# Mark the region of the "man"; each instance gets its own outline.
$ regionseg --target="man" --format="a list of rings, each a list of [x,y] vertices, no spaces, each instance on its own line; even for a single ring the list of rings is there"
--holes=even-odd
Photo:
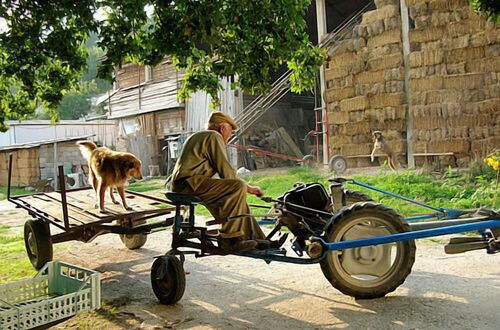
[[[258,196],[264,194],[260,188],[249,185],[236,177],[236,172],[227,159],[226,150],[227,143],[237,126],[232,118],[221,112],[212,112],[207,122],[207,130],[198,132],[190,136],[185,142],[170,179],[170,189],[174,192],[183,194],[194,195],[200,198],[218,222],[223,223],[220,233],[220,246],[226,249],[241,251],[254,249],[259,245],[266,244],[265,235],[254,218],[250,216],[231,218],[239,215],[250,214],[250,210],[246,200],[246,192]],[[221,178],[212,178],[216,173]]]

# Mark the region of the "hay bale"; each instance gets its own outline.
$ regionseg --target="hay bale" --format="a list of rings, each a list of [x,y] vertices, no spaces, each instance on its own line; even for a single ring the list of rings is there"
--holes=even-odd
[[[345,111],[362,110],[367,108],[369,104],[367,97],[363,96],[359,96],[357,97],[351,98],[340,101],[340,107],[341,111]]]
[[[355,84],[371,84],[379,82],[384,81],[384,73],[383,69],[378,71],[368,71],[359,73],[354,76],[354,80]]]
[[[425,29],[419,30],[411,30],[409,33],[409,38],[410,42],[414,42],[423,43],[431,41],[439,40],[443,38],[445,34],[445,29],[442,27],[430,27]]]
[[[358,60],[357,55],[356,53],[352,52],[345,52],[341,54],[335,54],[330,57],[329,65],[329,69],[333,69],[337,67],[342,67],[350,64]]]
[[[464,62],[460,62],[458,63],[454,63],[446,65],[446,70],[447,74],[465,74],[466,72],[466,66],[465,68],[466,63]]]
[[[426,103],[429,104],[437,103],[440,104],[445,103],[460,102],[462,98],[462,94],[461,91],[455,90],[435,90],[431,91],[427,91],[427,98]]]
[[[397,43],[401,43],[401,30],[399,29],[393,29],[395,30],[387,31],[379,35],[369,38],[367,44],[368,48],[374,48],[389,44]]]
[[[348,73],[347,68],[343,67],[339,67],[335,66],[336,67],[330,67],[329,69],[325,70],[325,79],[328,80],[334,79],[336,78],[340,78],[348,75]]]
[[[453,63],[473,60],[485,57],[485,47],[475,47],[473,48],[464,48],[445,51],[445,59],[446,63]]]
[[[395,16],[399,16],[399,6],[395,5],[387,5],[378,9],[370,11],[364,13],[362,19],[362,24],[368,24],[373,22],[387,19]]]
[[[374,95],[369,97],[369,104],[371,108],[382,108],[390,106],[399,106],[403,104],[404,100],[404,94],[402,93],[384,93],[386,94]]]
[[[372,145],[371,143],[368,143],[364,144],[349,144],[341,146],[341,154],[346,156],[370,154]]]
[[[333,112],[328,114],[328,123],[331,124],[345,124],[349,122],[349,113],[347,112]]]
[[[466,74],[449,75],[444,77],[443,85],[445,89],[455,89],[459,90],[468,89],[472,89],[484,87],[484,73],[468,73]]]
[[[351,98],[355,96],[355,92],[353,87],[345,87],[347,88],[334,89],[330,89],[326,91],[326,95],[327,103],[338,101],[345,99]]]
[[[417,52],[413,52],[409,54],[409,61],[410,67],[417,67],[434,65],[439,64],[443,62],[444,55],[443,50],[437,49],[435,50],[430,50]]]
[[[431,10],[438,11],[452,11],[456,9],[460,9],[464,7],[468,6],[468,4],[467,0],[430,0],[429,3],[429,7]]]
[[[376,0],[374,1],[377,8],[380,8],[387,5],[399,5],[399,0]]]
[[[386,82],[385,83],[385,92],[390,93],[395,93],[402,92],[404,89],[404,82],[402,81],[388,81]]]
[[[466,72],[472,73],[477,72],[482,72],[486,73],[493,72],[500,72],[500,58],[496,57],[498,58],[487,58],[470,61],[466,62],[465,66]]]
[[[369,70],[375,71],[380,70],[391,68],[398,68],[402,66],[403,62],[403,57],[401,53],[395,53],[393,54],[379,57],[368,61],[368,66]]]
[[[410,91],[413,92],[435,90],[442,89],[443,87],[443,77],[439,76],[431,76],[429,77],[417,79],[410,79]]]
[[[462,36],[450,39],[444,39],[442,43],[443,48],[449,49],[453,49],[464,48],[469,46],[470,35],[467,34]]]
[[[388,69],[384,71],[384,80],[386,81],[403,80],[403,67],[399,68]]]
[[[360,122],[356,123],[348,123],[342,126],[340,132],[342,134],[350,136],[354,135],[365,134],[371,134],[371,127],[370,123],[366,122]]]
[[[478,47],[487,45],[488,41],[487,43],[486,32],[484,31],[480,31],[482,32],[479,32],[470,36],[470,45],[473,47]]]

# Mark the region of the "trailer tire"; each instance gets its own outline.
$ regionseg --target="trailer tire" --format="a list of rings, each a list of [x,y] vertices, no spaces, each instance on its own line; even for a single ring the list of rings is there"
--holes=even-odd
[[[347,160],[343,157],[339,155],[334,155],[336,156],[331,157],[328,163],[329,170],[338,174],[341,174],[345,172],[347,168]]]
[[[120,238],[122,242],[128,249],[132,250],[140,248],[145,245],[145,244],[147,240],[147,235],[143,234],[119,234]]]
[[[186,281],[182,262],[176,257],[172,255],[166,255],[168,256],[160,257],[155,259],[151,268],[151,285],[155,295],[162,304],[169,305],[174,304],[181,299],[184,293]]]
[[[40,219],[35,220],[27,220],[24,226],[24,238],[26,251],[29,259],[34,268],[38,270],[44,266],[48,262],[53,260],[53,246],[49,228],[49,225]]]
[[[337,252],[328,252],[326,256],[320,263],[323,274],[334,287],[347,295],[360,299],[369,299],[380,298],[393,291],[402,284],[410,273],[414,262],[416,249],[414,240],[402,242],[350,249]],[[358,239],[395,233],[408,232],[410,228],[401,215],[386,206],[370,202],[360,202],[343,208],[332,218],[332,224],[327,230],[323,239],[328,242],[337,242],[353,238],[344,239],[344,235],[358,235]],[[387,265],[387,258],[392,259],[392,247],[396,248],[395,259]],[[361,269],[370,269],[371,274],[360,274]],[[358,277],[361,275],[375,277],[375,279],[365,279]],[[371,226],[373,234],[368,234]],[[382,274],[373,274],[384,271]],[[354,228],[354,232],[348,233]],[[377,228],[376,224],[382,225]]]

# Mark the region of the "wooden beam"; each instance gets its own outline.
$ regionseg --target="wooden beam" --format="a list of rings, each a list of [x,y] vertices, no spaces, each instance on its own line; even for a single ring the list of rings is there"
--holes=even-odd
[[[326,120],[326,105],[325,94],[326,90],[325,69],[324,63],[320,68],[320,90],[321,102],[320,106],[322,109],[322,122],[323,160],[324,165],[328,164],[329,158],[328,133],[328,124]],[[316,13],[317,21],[318,43],[320,43],[323,37],[327,32],[326,17],[326,13],[325,0],[316,0]]]

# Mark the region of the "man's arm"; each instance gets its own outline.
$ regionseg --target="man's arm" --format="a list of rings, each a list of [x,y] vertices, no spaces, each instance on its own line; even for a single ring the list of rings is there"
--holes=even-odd
[[[221,136],[218,136],[218,132],[210,135],[207,147],[207,157],[215,171],[221,178],[226,179],[236,179],[236,171],[232,166],[227,158],[226,150],[226,146]]]

